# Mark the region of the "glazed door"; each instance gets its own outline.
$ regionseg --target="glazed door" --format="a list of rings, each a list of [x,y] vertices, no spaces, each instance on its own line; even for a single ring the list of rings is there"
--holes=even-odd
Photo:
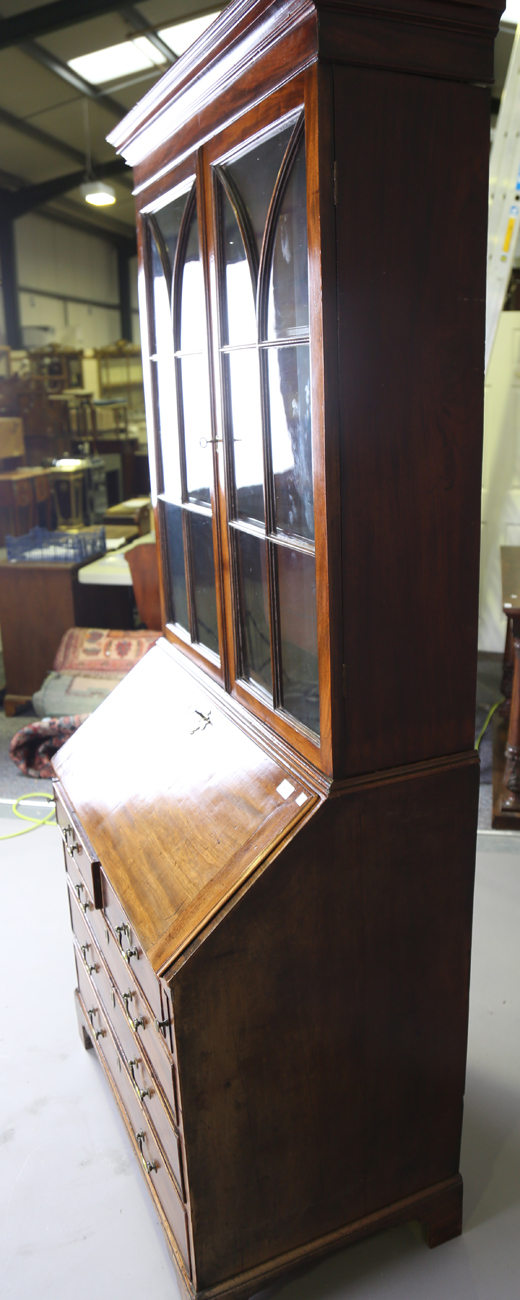
[[[234,693],[315,758],[320,739],[320,688],[318,649],[309,295],[309,259],[305,114],[301,95],[292,108],[276,115],[265,105],[263,128],[244,130],[239,141],[234,127],[212,142],[208,149],[213,216],[213,248],[217,368],[220,382],[219,410],[226,461],[227,530],[233,635]]]
[[[219,670],[222,662],[218,562],[218,534],[215,513],[215,439],[210,396],[207,309],[200,202],[195,170],[144,211],[144,236],[149,270],[148,293],[151,374],[157,439],[158,516],[161,544],[166,623],[183,642],[191,645],[211,668]]]
[[[315,764],[331,771],[331,635],[328,537],[331,513],[327,503],[320,226],[316,216],[318,137],[316,127],[315,79],[302,76],[204,145],[195,157],[168,173],[176,183],[157,181],[156,194],[142,206],[151,360],[158,455],[158,513],[161,538],[167,635],[179,641],[249,709]]]

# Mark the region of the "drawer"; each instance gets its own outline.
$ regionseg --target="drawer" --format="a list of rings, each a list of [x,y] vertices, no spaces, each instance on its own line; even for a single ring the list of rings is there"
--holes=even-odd
[[[78,984],[86,1020],[92,1028],[91,1038],[108,1069],[116,1091],[131,1127],[135,1144],[148,1185],[159,1201],[164,1214],[167,1219],[187,1268],[190,1273],[190,1263],[186,1214],[167,1164],[147,1113],[143,1110],[120,1055],[102,1006],[80,961],[78,965]]]
[[[151,1008],[157,1029],[169,1050],[173,1050],[170,1018],[171,1006],[163,996],[160,982],[149,962],[138,939],[134,934],[120,902],[104,872],[102,872],[102,889],[105,913],[116,941],[118,956],[132,971],[135,978]]]
[[[63,838],[66,854],[75,863],[95,908],[101,908],[103,904],[101,888],[101,878],[100,865],[96,855],[61,787],[59,782],[54,782],[54,789],[57,823]]]
[[[148,1068],[147,1063],[142,1056],[136,1055],[126,1063],[133,1088],[141,1102],[142,1107],[151,1121],[153,1128],[165,1154],[179,1191],[179,1195],[184,1198],[184,1180],[182,1170],[181,1144],[175,1127],[169,1114],[165,1108],[154,1077]]]
[[[113,982],[101,956],[83,913],[78,910],[74,893],[72,894],[70,907],[72,927],[79,952],[79,958],[97,991],[128,1062],[146,1054],[175,1120],[177,1116],[174,1068],[151,1021],[148,1008],[124,964],[122,972],[123,978],[120,986]]]
[[[92,929],[95,930],[92,921],[94,914],[102,921],[102,912],[94,908],[93,900],[88,890],[84,880],[72,856],[65,851],[65,866],[69,881],[72,885],[72,891],[77,899],[80,909],[85,916],[88,913]]]

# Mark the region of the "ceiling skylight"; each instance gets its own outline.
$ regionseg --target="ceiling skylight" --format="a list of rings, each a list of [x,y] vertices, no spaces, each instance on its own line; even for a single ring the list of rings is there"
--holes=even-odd
[[[216,18],[220,11],[216,11],[208,15],[192,19],[160,30],[159,35],[175,54],[182,55],[189,47],[209,26]]]
[[[165,60],[160,52],[145,36],[141,35],[112,46],[69,60],[69,66],[76,72],[94,85],[105,84],[164,66]],[[214,11],[212,14],[192,19],[161,30],[158,34],[176,55],[181,55],[206,29],[218,14]]]
[[[159,66],[164,64],[163,56],[143,35],[131,41],[127,41],[69,60],[69,66],[88,81],[96,85],[102,84]]]

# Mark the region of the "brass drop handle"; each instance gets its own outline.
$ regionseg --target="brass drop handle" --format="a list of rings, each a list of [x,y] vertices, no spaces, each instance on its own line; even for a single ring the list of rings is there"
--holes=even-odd
[[[124,960],[129,964],[132,957],[139,958],[139,951],[135,946],[127,950],[121,949],[121,952]]]
[[[81,852],[81,846],[75,839],[75,832],[73,827],[70,823],[62,827],[60,825],[60,830],[67,850],[70,856],[73,856],[74,851]]]
[[[81,895],[84,888],[83,884],[77,884],[75,887],[79,905],[81,910],[84,914],[92,907],[91,901],[82,902]]]
[[[125,950],[123,946],[123,936],[126,936],[130,942],[132,938],[129,924],[125,923],[116,927],[116,931],[119,941],[121,954],[124,960],[129,963],[132,957],[139,958],[139,950],[134,946]]]
[[[138,1080],[135,1078],[134,1067],[138,1068],[139,1064],[139,1060],[135,1059],[129,1062],[129,1066],[131,1073],[134,1088],[140,1100],[142,1100],[146,1097],[150,1098],[151,1094],[148,1088],[142,1089],[139,1086]]]
[[[94,1036],[96,1040],[104,1036],[106,1031],[102,1028],[95,1030],[93,1017],[98,1014],[98,1008],[92,1008],[87,1012],[89,1019],[93,1032]]]
[[[224,440],[217,438],[209,438],[201,437],[199,440],[199,445],[201,449],[205,449],[209,445],[220,444]]]
[[[139,1149],[143,1166],[148,1174],[157,1170],[157,1165],[154,1160],[150,1161],[147,1160],[143,1151],[143,1145],[146,1139],[146,1134],[142,1131],[135,1134],[136,1139]]]
[[[91,965],[87,957],[87,953],[90,948],[90,944],[83,944],[80,950],[81,950],[83,962],[86,970],[89,975],[97,971],[96,965]]]
[[[134,997],[134,992],[127,992],[122,994],[125,1010],[125,1014],[128,1022],[135,1031],[141,1027],[145,1028],[145,1022],[142,1016],[138,1016],[135,1020],[131,1016],[128,1008],[128,1004]]]

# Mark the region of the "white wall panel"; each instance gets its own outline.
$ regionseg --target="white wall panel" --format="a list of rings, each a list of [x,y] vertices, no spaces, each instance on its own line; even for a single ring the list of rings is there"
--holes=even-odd
[[[15,222],[18,275],[20,285],[118,304],[117,254],[115,248],[105,240],[31,213]]]

